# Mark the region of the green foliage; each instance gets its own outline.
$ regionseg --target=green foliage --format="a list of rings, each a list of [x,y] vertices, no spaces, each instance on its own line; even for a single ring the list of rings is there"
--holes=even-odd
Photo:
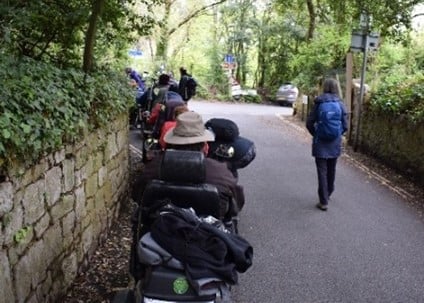
[[[382,112],[397,116],[401,116],[414,123],[420,123],[424,122],[424,74],[419,73],[411,76],[407,75],[398,74],[386,79],[386,81],[380,84],[375,92],[372,93],[370,102],[371,106],[371,110],[381,111]]]
[[[258,95],[252,95],[246,94],[248,95],[242,95],[237,101],[241,102],[250,103],[261,103],[261,97]]]
[[[58,66],[80,68],[82,65],[83,51],[86,46],[86,32],[90,16],[95,3],[101,0],[93,1],[84,0],[54,1],[42,0],[38,1],[1,1],[0,6],[0,31],[1,41],[0,48],[16,56],[24,56],[43,61],[52,63]],[[97,65],[104,63],[109,64],[117,61],[110,58],[121,54],[122,49],[126,50],[129,43],[137,37],[132,33],[147,34],[154,25],[155,21],[148,10],[132,9],[136,5],[143,5],[149,10],[153,4],[163,2],[159,0],[135,0],[123,1],[105,0],[103,12],[96,24],[97,32],[95,51]]]
[[[85,23],[88,18],[89,10],[89,1],[82,1],[78,3],[75,1],[69,1],[61,3],[53,3],[45,1],[7,1],[0,4],[0,10],[4,12],[1,19],[4,33],[7,33],[8,38],[3,46],[8,48],[14,55],[26,56],[38,59],[46,59],[64,63],[78,59],[78,46],[83,44],[83,35],[81,34],[79,26]]]
[[[406,45],[387,39],[380,46],[377,52],[369,54],[369,59],[370,71],[372,75],[372,79],[378,84],[377,80],[385,81],[385,78],[393,76],[396,77],[399,75],[408,74],[413,74],[423,70],[424,64],[424,36],[419,39],[411,39]]]
[[[252,49],[254,39],[253,34],[253,28],[257,22],[255,15],[254,1],[250,0],[240,0],[236,2],[230,2],[223,6],[220,13],[226,17],[221,19],[222,36],[225,37],[226,52],[233,55],[237,63],[234,73],[234,75],[237,80],[242,86],[247,85],[248,75],[250,71],[249,64],[249,58],[251,47]]]
[[[392,39],[384,41],[378,51],[370,61],[369,81],[374,90],[371,94],[371,105],[370,110],[381,112],[394,116],[400,116],[408,120],[413,123],[419,123],[424,121],[424,85],[423,65],[424,51],[422,47],[424,42],[424,36],[411,37],[406,45],[396,42]]]
[[[225,73],[221,65],[221,61],[224,56],[223,52],[220,52],[217,45],[214,45],[208,53],[210,59],[210,63],[204,78],[208,79],[208,83],[209,91],[214,98],[217,95],[229,95],[229,82],[228,77]]]
[[[13,238],[15,242],[15,243],[19,244],[25,241],[27,237],[32,231],[32,227],[28,226],[27,226],[25,227],[24,227],[19,230],[14,234]]]
[[[59,69],[49,64],[38,62],[28,58],[17,59],[5,56],[0,63],[0,81],[3,85],[0,94],[0,159],[8,161],[15,159],[24,162],[29,162],[35,160],[44,153],[54,151],[65,143],[77,139],[85,129],[91,130],[96,127],[105,125],[118,114],[124,112],[131,103],[134,97],[131,91],[127,86],[127,81],[123,76],[107,70],[97,72],[90,75],[86,75],[76,69]]]
[[[354,0],[358,17],[361,11],[365,11],[370,14],[372,19],[371,28],[378,32],[384,37],[391,37],[397,40],[403,40],[406,36],[407,31],[405,30],[411,28],[411,11],[416,4],[422,3],[422,0],[388,0],[370,1]]]
[[[258,53],[257,82],[258,86],[265,90],[270,88],[274,92],[282,83],[293,80],[296,75],[290,65],[291,58],[297,51],[300,44],[305,41],[306,31],[304,24],[305,13],[302,11],[297,12],[284,6],[283,8],[277,6],[276,9],[270,7],[264,11],[259,22],[255,28],[255,36],[258,37]]]
[[[344,62],[347,49],[348,51],[350,40],[350,33],[342,33],[333,26],[320,26],[317,35],[308,43],[303,43],[299,48],[297,53],[292,56],[290,64],[294,72],[297,76],[293,81],[305,92],[311,92],[315,86],[320,83],[321,79],[331,73],[331,71],[344,68]]]

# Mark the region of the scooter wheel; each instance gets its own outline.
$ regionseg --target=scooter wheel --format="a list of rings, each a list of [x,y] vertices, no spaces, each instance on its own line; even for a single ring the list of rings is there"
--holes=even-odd
[[[133,290],[129,289],[125,289],[117,292],[112,301],[112,303],[135,303],[135,299]]]

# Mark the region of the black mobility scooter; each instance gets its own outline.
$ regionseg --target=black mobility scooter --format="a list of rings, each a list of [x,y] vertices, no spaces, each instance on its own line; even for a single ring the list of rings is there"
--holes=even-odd
[[[206,303],[231,302],[230,291],[231,286],[237,283],[238,274],[246,271],[252,264],[253,249],[247,241],[234,232],[232,218],[225,217],[230,205],[224,205],[216,187],[205,183],[205,158],[202,152],[169,150],[164,153],[160,169],[160,178],[152,181],[146,186],[141,201],[139,201],[138,219],[135,226],[133,251],[130,262],[130,270],[135,281],[135,287],[118,294],[113,302],[158,303]]]

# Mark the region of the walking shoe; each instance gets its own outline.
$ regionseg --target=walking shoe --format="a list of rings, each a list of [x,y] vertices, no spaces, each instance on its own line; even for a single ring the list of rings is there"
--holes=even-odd
[[[316,205],[317,208],[323,211],[327,211],[327,205],[326,205],[319,203]]]

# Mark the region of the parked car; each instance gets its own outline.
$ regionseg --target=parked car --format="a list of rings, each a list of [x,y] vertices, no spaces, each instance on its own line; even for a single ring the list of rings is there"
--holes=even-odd
[[[239,83],[235,80],[231,83],[231,94],[233,99],[237,101],[241,99],[244,96],[257,96],[257,91],[254,89],[242,89]]]
[[[299,92],[297,87],[291,83],[284,83],[284,84],[280,86],[276,93],[276,102],[282,105],[288,105],[292,106],[293,104],[296,100]]]

